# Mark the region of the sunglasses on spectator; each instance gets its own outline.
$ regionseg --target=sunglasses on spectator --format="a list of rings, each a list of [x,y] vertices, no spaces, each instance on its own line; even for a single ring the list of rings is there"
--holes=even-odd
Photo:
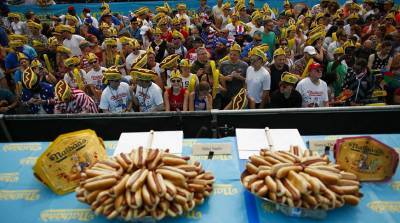
[[[180,83],[182,81],[179,79],[174,79],[170,81],[173,83]]]
[[[289,44],[287,43],[282,43],[279,45],[286,46]]]
[[[90,62],[88,63],[91,64],[96,64],[97,63],[97,59],[96,61]]]

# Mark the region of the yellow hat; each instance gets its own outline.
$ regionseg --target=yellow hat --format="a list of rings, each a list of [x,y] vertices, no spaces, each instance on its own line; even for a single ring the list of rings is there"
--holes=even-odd
[[[186,4],[178,4],[177,7],[178,10],[186,10],[187,9]]]
[[[106,9],[102,11],[101,15],[102,17],[105,16],[112,16],[110,9]]]
[[[334,54],[344,54],[344,50],[343,47],[339,47],[334,50]]]
[[[71,67],[80,65],[80,61],[79,57],[75,56],[68,58],[64,60],[64,65],[67,67]]]
[[[25,44],[20,40],[12,40],[9,42],[9,46],[14,49],[18,47],[21,47]]]
[[[266,53],[269,49],[269,45],[265,43],[260,45],[259,45],[253,48],[258,48],[259,49],[263,52]]]
[[[231,6],[230,7],[230,2],[229,1],[225,3],[222,5],[222,10],[230,10]]]
[[[168,14],[169,12],[168,8],[163,6],[158,6],[157,5],[156,10],[158,13]]]
[[[285,72],[282,74],[281,81],[292,84],[296,84],[298,81],[299,80],[297,76],[294,74],[287,72]]]
[[[27,36],[18,34],[12,34],[8,36],[8,37],[10,41],[15,40],[21,40],[25,45],[28,41],[28,40]]]
[[[293,15],[293,11],[289,9],[290,10],[287,10],[283,13],[287,16],[292,16]]]
[[[45,46],[45,44],[38,40],[34,40],[32,41],[32,45],[35,49],[36,47],[40,47],[44,48]]]
[[[235,43],[230,47],[230,51],[232,52],[233,51],[237,51],[241,52],[241,48],[239,44]]]
[[[394,13],[388,13],[385,18],[386,19],[390,19],[395,20],[395,16]]]
[[[315,20],[318,21],[321,17],[322,19],[325,15],[325,14],[321,12],[317,14]]]
[[[362,7],[356,3],[354,3],[351,5],[351,9],[355,10],[359,10],[358,11],[362,9]]]
[[[98,60],[98,57],[93,53],[89,53],[86,58],[90,64],[90,62],[93,62]]]
[[[75,29],[69,25],[60,25],[60,31],[62,32],[66,32],[75,33]]]
[[[164,58],[160,64],[160,68],[163,69],[169,69],[173,67],[177,64],[178,60],[180,59],[180,55],[178,54],[173,54],[171,55],[170,55]]]
[[[25,69],[22,75],[22,82],[24,87],[28,89],[32,89],[38,82],[38,78],[35,72],[29,67]]]
[[[104,28],[103,33],[105,37],[116,37],[118,33],[117,29],[113,27],[109,27],[111,28],[105,29]]]
[[[136,48],[140,48],[140,43],[139,45],[138,39],[137,41],[134,37],[131,42],[129,44],[131,47]]]
[[[30,20],[27,24],[28,28],[33,29],[40,30],[42,29],[42,25],[38,23],[31,21]]]
[[[187,59],[182,59],[179,64],[180,67],[189,67],[190,69],[191,66],[190,61]]]
[[[232,109],[234,110],[238,110],[245,109],[247,107],[248,103],[247,92],[245,88],[242,88],[238,93],[238,94],[233,97],[232,102]]]
[[[271,9],[268,3],[264,3],[262,10],[264,12],[270,12]]]
[[[43,67],[42,63],[37,59],[36,59],[32,60],[32,61],[30,65],[32,68],[41,67]]]
[[[180,72],[177,68],[176,70],[171,71],[170,75],[170,79],[182,79],[182,77]]]
[[[284,0],[284,5],[290,5],[290,4],[289,0]]]
[[[348,20],[353,19],[358,20],[360,18],[358,14],[356,13],[354,13],[347,17]]]
[[[176,17],[172,19],[172,25],[179,25],[180,23],[180,22],[179,18]]]
[[[164,17],[162,18],[158,21],[157,26],[159,27],[163,25],[167,25],[169,22],[169,18],[168,17]]]
[[[144,68],[144,67],[147,63],[147,53],[144,53],[140,55],[135,61],[132,65],[131,68]]]
[[[69,14],[68,13],[65,17],[66,20],[71,20],[75,22],[76,23],[78,23],[79,22],[77,18],[76,17]]]
[[[157,28],[154,29],[154,33],[153,34],[157,35],[161,35],[162,33],[161,29],[157,27]]]
[[[110,8],[108,3],[104,2],[103,1],[101,8],[103,10],[107,10],[108,9],[109,11]]]
[[[243,4],[239,4],[235,6],[235,10],[238,12],[244,8],[245,10],[245,5]]]
[[[346,50],[346,48],[351,47],[355,47],[354,43],[351,41],[349,40],[345,42],[342,47],[343,47],[344,50]]]
[[[21,16],[19,14],[10,12],[8,14],[9,19],[10,18],[18,18],[16,19],[21,20]]]
[[[156,55],[155,54],[155,53],[152,47],[149,45],[146,51],[146,53],[147,55],[152,54]]]
[[[130,72],[130,75],[134,78],[138,78],[136,79],[140,80],[150,81],[158,74],[153,71],[148,69],[138,68],[132,68]]]
[[[18,52],[17,55],[19,61],[24,60],[22,59],[29,60],[29,59],[24,53],[20,52]]]
[[[251,4],[255,5],[255,4],[254,0],[249,0],[249,4]]]
[[[279,48],[275,50],[273,55],[274,57],[282,55],[286,55],[285,50],[283,48]]]
[[[266,62],[267,60],[267,58],[264,52],[260,49],[256,47],[255,47],[249,52],[249,56],[253,56],[253,55],[257,56],[261,58],[263,62]]]
[[[55,94],[58,100],[63,102],[70,98],[72,93],[71,89],[66,81],[62,79],[56,84],[55,89]]]
[[[252,21],[256,21],[261,19],[263,18],[263,14],[259,11],[257,10],[253,12],[251,16],[252,20]]]
[[[104,80],[104,84],[108,84],[108,81],[113,80],[117,80],[115,81],[121,80],[122,76],[121,72],[119,71],[118,67],[114,66],[111,66],[103,72]]]
[[[175,29],[172,33],[172,37],[175,38],[179,38],[182,42],[184,39],[184,37],[181,32],[180,32],[176,30]]]
[[[99,29],[104,30],[109,28],[111,27],[107,24],[109,23],[102,22],[101,24],[100,22]]]
[[[129,44],[129,42],[133,41],[133,39],[125,36],[123,36],[119,38],[119,42],[123,45]]]
[[[138,9],[134,12],[137,16],[139,16],[144,15],[148,13],[149,12],[149,8],[147,7],[142,7]]]
[[[104,41],[105,45],[108,46],[117,46],[117,42],[116,39],[112,38],[106,38]]]
[[[48,38],[48,46],[51,47],[56,47],[60,44],[59,43],[56,37],[52,36],[53,37]]]
[[[315,27],[308,33],[308,37],[309,35],[310,37],[319,32],[324,32],[325,30],[324,26],[323,25],[319,25]]]
[[[311,45],[317,40],[321,38],[324,38],[325,36],[325,32],[323,31],[319,32],[318,32],[309,37],[307,41],[306,42],[307,45]]]
[[[55,36],[60,36],[62,31],[61,28],[63,27],[61,25],[57,25],[56,27],[55,25],[54,32],[52,32],[52,35]]]
[[[312,18],[313,16],[310,11],[309,9],[305,15],[305,18]]]
[[[296,31],[296,26],[294,25],[290,25],[287,29],[287,33],[291,32],[292,31]]]
[[[62,46],[57,46],[56,51],[58,53],[62,53],[70,55],[72,52],[69,48]]]

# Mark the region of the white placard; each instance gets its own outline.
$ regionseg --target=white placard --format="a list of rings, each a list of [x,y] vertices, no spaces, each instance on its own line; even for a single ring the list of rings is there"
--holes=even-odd
[[[263,148],[269,148],[270,145],[272,145],[272,150],[280,150],[289,151],[290,146],[297,145],[302,153],[307,148],[298,130],[296,129],[269,129],[268,133],[273,142],[268,141],[265,129],[244,129],[238,128],[236,130],[236,134],[239,156],[240,159],[248,159],[248,157],[255,154],[259,154],[259,150]]]
[[[121,134],[115,150],[114,155],[122,153],[128,153],[132,151],[132,149],[136,149],[141,146],[145,148],[151,147],[152,148],[156,148],[166,150],[164,149],[169,149],[170,153],[180,155],[182,154],[183,138],[183,131],[153,131],[153,136],[151,132],[143,132],[121,133]]]

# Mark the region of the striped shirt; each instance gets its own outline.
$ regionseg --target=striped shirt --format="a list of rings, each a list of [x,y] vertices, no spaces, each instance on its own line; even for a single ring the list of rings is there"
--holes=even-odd
[[[76,89],[72,89],[72,99],[68,102],[58,102],[55,106],[55,113],[61,114],[70,113],[98,113],[98,109],[97,106],[92,98],[90,97],[84,92],[80,90]]]

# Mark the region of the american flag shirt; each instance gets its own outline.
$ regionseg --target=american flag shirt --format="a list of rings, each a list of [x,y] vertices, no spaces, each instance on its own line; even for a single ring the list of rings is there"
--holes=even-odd
[[[58,102],[55,106],[55,113],[59,114],[74,113],[98,113],[98,109],[96,104],[92,98],[90,97],[84,92],[80,90],[76,89],[72,89],[72,99],[68,102]]]

